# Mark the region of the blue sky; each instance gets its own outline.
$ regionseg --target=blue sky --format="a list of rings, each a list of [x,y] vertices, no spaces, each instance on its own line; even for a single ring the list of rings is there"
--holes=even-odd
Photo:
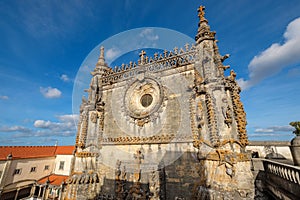
[[[0,92],[0,145],[54,145],[57,140],[59,145],[73,145],[75,141],[76,128],[73,123],[72,100],[73,86],[76,75],[83,62],[92,49],[102,42],[118,33],[136,28],[149,27],[160,27],[175,30],[192,38],[196,35],[198,21],[197,9],[200,4],[206,5],[206,15],[212,30],[216,30],[219,47],[221,54],[229,53],[231,57],[225,61],[236,71],[239,81],[244,89],[241,95],[247,114],[248,132],[250,140],[289,140],[293,137],[292,128],[288,126],[290,121],[300,120],[300,89],[300,0],[262,0],[258,1],[248,0],[235,1],[229,0],[186,1],[180,0],[160,1],[156,0],[146,1],[131,0],[89,1],[28,0],[24,1],[14,0],[2,0],[0,4],[0,79],[1,83]]]

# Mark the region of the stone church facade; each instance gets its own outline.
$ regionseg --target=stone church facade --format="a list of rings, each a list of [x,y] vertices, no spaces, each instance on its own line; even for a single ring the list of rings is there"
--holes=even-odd
[[[223,62],[229,55],[220,56],[215,36],[215,32],[211,31],[204,13],[204,7],[200,6],[198,10],[200,20],[194,44],[179,48],[149,57],[143,50],[137,63],[130,62],[126,65],[112,69],[105,63],[104,48],[101,47],[99,59],[93,72],[87,99],[82,100],[76,140],[76,151],[72,173],[67,182],[65,199],[254,199],[253,177],[251,171],[251,156],[245,149],[248,143],[246,128],[246,116],[239,95],[241,90],[235,79],[236,73],[231,69],[229,76],[225,76],[224,71],[230,66],[224,66]]]

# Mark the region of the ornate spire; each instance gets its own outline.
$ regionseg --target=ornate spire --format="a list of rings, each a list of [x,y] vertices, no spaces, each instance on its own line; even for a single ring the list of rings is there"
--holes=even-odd
[[[102,45],[100,48],[100,55],[96,64],[96,66],[93,72],[91,73],[93,76],[97,74],[101,74],[101,75],[106,73],[107,70],[108,72],[110,68],[107,65],[107,63],[105,63],[104,51],[104,47]]]
[[[105,65],[104,51],[104,47],[102,45],[100,48],[100,55],[98,59],[97,65],[103,65],[101,66]]]
[[[201,5],[198,9],[198,16],[200,20],[198,24],[198,30],[197,34],[195,38],[196,42],[199,43],[204,40],[208,39],[209,40],[214,40],[215,38],[215,32],[214,32],[210,30],[210,26],[208,25],[208,21],[205,17],[205,7]]]

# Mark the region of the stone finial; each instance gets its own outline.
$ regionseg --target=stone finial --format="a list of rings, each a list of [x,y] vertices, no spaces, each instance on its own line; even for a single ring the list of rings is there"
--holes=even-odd
[[[201,22],[205,22],[203,21],[207,22],[207,19],[205,17],[205,6],[203,6],[201,5],[198,9],[198,14],[200,21]]]
[[[198,9],[198,14],[200,21],[198,24],[198,30],[197,34],[195,38],[196,42],[199,43],[203,41],[204,40],[214,40],[215,38],[215,32],[212,32],[210,29],[209,24],[208,26],[208,21],[205,17],[205,7],[201,5]]]
[[[164,50],[164,58],[168,57],[167,56],[168,51],[166,50]]]
[[[174,50],[174,54],[178,54],[178,47],[175,47]]]
[[[189,50],[189,46],[191,46],[187,43],[186,42],[185,47],[187,53]]]
[[[104,60],[104,47],[102,45],[100,48],[100,58],[103,58]]]
[[[98,59],[97,65],[99,65],[104,66],[105,64],[104,52],[104,48],[102,45],[100,48],[100,55]]]
[[[94,76],[98,74],[98,75],[102,75],[102,76],[106,74],[110,71],[112,70],[108,67],[107,63],[105,63],[104,51],[104,47],[102,45],[100,48],[100,55],[96,64],[96,67],[95,67],[93,72],[90,73]]]

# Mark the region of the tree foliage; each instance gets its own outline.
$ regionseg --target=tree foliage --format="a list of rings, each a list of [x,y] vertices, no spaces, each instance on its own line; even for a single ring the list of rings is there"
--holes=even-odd
[[[292,132],[298,136],[299,134],[300,136],[300,121],[296,121],[294,122],[290,122],[290,125],[294,127],[296,129]]]

